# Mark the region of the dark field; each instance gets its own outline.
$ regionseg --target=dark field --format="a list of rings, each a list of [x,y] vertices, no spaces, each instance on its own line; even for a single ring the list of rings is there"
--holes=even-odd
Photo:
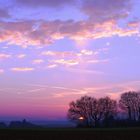
[[[66,128],[61,129],[57,128],[56,129],[52,128],[54,129],[1,129],[0,132],[0,140],[60,140],[68,140],[66,139],[74,140],[140,140],[140,128],[120,128],[104,129],[106,128],[100,129],[88,129],[70,128]]]

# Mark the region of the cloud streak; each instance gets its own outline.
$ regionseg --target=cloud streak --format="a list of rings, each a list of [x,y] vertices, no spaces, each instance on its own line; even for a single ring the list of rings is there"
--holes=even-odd
[[[0,53],[0,60],[6,59],[11,57],[11,55],[10,54]]]
[[[33,64],[40,64],[44,62],[44,60],[42,59],[35,59],[34,61],[33,59]]]
[[[34,71],[36,69],[29,67],[13,67],[15,68],[11,68],[10,70],[16,72],[23,72]]]
[[[26,57],[26,54],[19,54],[18,53],[17,58],[22,59]]]
[[[68,60],[60,59],[56,59],[58,60],[53,60],[50,62],[63,65],[68,66],[72,66],[80,64],[79,63],[79,61],[75,60]]]

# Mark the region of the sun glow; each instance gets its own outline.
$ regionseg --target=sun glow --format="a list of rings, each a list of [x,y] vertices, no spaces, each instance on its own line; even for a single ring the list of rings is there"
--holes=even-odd
[[[84,120],[84,117],[80,116],[82,117],[79,117],[79,120]]]

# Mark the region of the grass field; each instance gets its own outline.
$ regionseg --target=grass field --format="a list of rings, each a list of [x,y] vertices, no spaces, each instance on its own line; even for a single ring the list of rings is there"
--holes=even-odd
[[[105,129],[107,128],[99,129],[87,129],[81,128],[83,129],[75,128],[60,128],[62,129],[56,128],[49,128],[47,129],[1,129],[0,132],[0,140],[60,140],[68,140],[66,139],[75,140],[140,140],[140,128],[119,128]]]

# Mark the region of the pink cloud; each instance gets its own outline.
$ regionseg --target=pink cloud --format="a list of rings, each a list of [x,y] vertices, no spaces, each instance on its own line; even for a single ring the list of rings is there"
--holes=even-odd
[[[57,34],[58,31],[60,35],[64,37],[68,37],[72,39],[76,40],[80,38],[87,38],[94,39],[106,37],[110,37],[114,35],[124,36],[136,34],[138,33],[138,30],[134,29],[129,30],[131,29],[124,30],[115,26],[117,25],[111,22],[109,23],[105,23],[101,25],[94,25],[94,23],[89,23],[83,22],[83,26],[81,22],[77,23],[72,22],[70,26],[70,24],[69,22],[65,23],[66,22],[61,22],[56,25],[55,24],[55,21],[50,22],[51,24],[50,26],[47,21],[45,24],[44,22],[41,26],[40,24],[40,28],[35,31],[34,32],[30,23],[30,21],[28,26],[28,20],[26,24],[23,23],[23,26],[20,22],[15,24],[11,23],[6,23],[6,26],[3,22],[0,26],[4,29],[1,31],[0,40],[1,42],[8,41],[9,44],[13,44],[18,45],[25,47],[31,45],[38,45],[36,46],[43,45],[47,45],[52,43],[56,40],[58,39],[53,36],[53,35]],[[58,28],[61,23],[61,28],[57,29]],[[21,24],[22,26],[21,30],[20,28]],[[78,27],[78,29],[75,29],[75,27]],[[52,26],[55,25],[54,27],[54,29]],[[66,31],[65,29],[66,27]]]
[[[59,65],[55,64],[51,64],[47,66],[47,68],[51,69],[54,68],[55,68]]]
[[[93,53],[93,51],[89,50],[81,50],[81,54],[88,55],[92,55]]]
[[[96,63],[94,64],[102,63],[106,63],[110,61],[109,59],[94,59],[92,60],[88,60],[87,63],[94,63],[92,64]]]
[[[60,57],[69,57],[76,56],[76,53],[72,52],[64,51],[63,52],[57,51],[44,51],[40,54],[46,56],[51,56],[55,57],[53,56]]]
[[[11,55],[3,53],[0,53],[0,60],[6,59],[11,57]]]
[[[0,74],[4,73],[4,69],[0,69]]]
[[[26,54],[20,54],[16,56],[18,57],[16,58],[20,58],[21,59],[26,57]]]
[[[44,62],[44,60],[42,59],[35,59],[34,61],[33,59],[33,64],[40,64]]]
[[[92,74],[97,75],[104,75],[105,73],[101,71],[95,70],[86,69],[72,68],[67,68],[67,71],[74,73],[83,74],[90,74],[94,75]]]
[[[58,59],[56,60],[52,60],[51,62],[58,64],[64,65],[67,66],[72,66],[80,64],[79,63],[79,61],[77,60],[66,60],[62,59]]]
[[[134,20],[136,21],[132,21],[128,23],[129,28],[130,27],[139,28],[140,26],[140,21],[138,20]]]

